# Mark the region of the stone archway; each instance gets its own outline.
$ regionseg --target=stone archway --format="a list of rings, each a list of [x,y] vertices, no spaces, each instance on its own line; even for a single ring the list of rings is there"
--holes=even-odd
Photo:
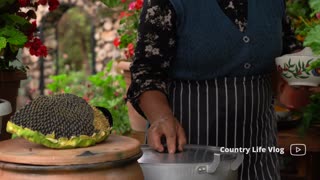
[[[119,51],[113,46],[113,40],[116,35],[117,29],[119,25],[119,21],[117,17],[118,12],[107,8],[101,2],[93,0],[60,0],[60,7],[56,10],[49,13],[46,7],[39,8],[37,16],[37,23],[40,28],[39,30],[44,42],[48,49],[48,56],[44,58],[39,58],[32,56],[25,50],[23,54],[23,62],[28,65],[29,69],[28,73],[29,79],[24,83],[25,90],[23,94],[30,99],[41,94],[47,94],[43,90],[46,84],[50,82],[49,77],[50,76],[56,73],[54,69],[58,43],[56,35],[56,26],[63,14],[68,11],[68,9],[75,7],[81,8],[90,18],[94,31],[92,34],[93,45],[92,50],[94,52],[93,71],[101,71],[109,60],[119,57],[120,55]],[[107,11],[109,13],[101,13]]]

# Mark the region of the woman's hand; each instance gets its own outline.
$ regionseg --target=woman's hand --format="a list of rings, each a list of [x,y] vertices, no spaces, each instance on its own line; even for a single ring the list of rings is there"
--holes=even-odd
[[[170,153],[175,153],[177,149],[176,150],[177,147],[179,151],[183,151],[183,147],[186,143],[186,138],[185,133],[179,122],[172,116],[169,117],[161,118],[152,122],[150,127],[148,131],[148,144],[154,149],[160,152],[164,152],[164,147],[162,143],[161,142],[161,138],[164,136],[166,140],[168,151]]]
[[[165,94],[159,91],[154,90],[150,90],[143,93],[140,97],[140,107],[144,112],[147,118],[151,125],[148,131],[148,143],[151,147],[160,152],[164,152],[164,148],[160,141],[163,136],[166,140],[169,153],[175,153],[177,146],[180,151],[182,151],[183,147],[186,143],[186,137],[183,129],[179,122],[177,121],[172,112]]]

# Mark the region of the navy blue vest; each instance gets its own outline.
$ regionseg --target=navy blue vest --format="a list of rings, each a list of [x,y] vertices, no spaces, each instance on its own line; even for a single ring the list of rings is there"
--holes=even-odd
[[[216,0],[170,0],[174,7],[177,15],[177,56],[172,62],[169,76],[175,79],[201,80],[219,77],[229,77],[254,75],[271,73],[274,67],[274,61],[275,57],[280,56],[282,51],[282,22],[285,6],[283,0],[248,0],[248,24],[246,30],[242,33],[230,19],[226,16]]]

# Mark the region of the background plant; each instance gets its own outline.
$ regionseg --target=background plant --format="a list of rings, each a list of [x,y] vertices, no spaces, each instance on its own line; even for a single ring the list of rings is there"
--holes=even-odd
[[[25,66],[15,66],[13,62],[20,61],[18,54],[20,49],[24,47],[28,48],[31,55],[40,56],[47,56],[47,48],[43,44],[37,35],[36,13],[38,6],[42,5],[43,6],[48,5],[50,12],[57,8],[59,4],[58,0],[1,0],[0,3],[0,70],[25,70]]]
[[[291,19],[293,27],[297,36],[297,39],[301,41],[305,47],[311,47],[314,53],[319,54],[320,54],[320,35],[319,37],[320,31],[320,1],[318,0],[287,0],[287,12],[289,16]]]
[[[137,31],[139,23],[139,19],[141,11],[143,4],[143,0],[101,0],[106,6],[114,8],[119,8],[122,10],[119,14],[120,22],[120,26],[118,30],[117,29],[118,35],[119,36],[115,38],[113,43],[119,49],[124,51],[124,54],[127,60],[131,60],[134,54],[134,49],[136,44],[137,36]]]
[[[320,0],[287,0],[287,12],[290,17],[292,21],[292,25],[295,30],[296,36],[297,34],[297,39],[301,41],[305,47],[310,47],[315,55],[320,55]],[[320,122],[320,93],[315,93],[310,98],[310,103],[303,109],[301,113],[303,118],[300,127],[300,134],[305,134],[308,128],[313,124]],[[320,59],[312,62],[308,68],[307,66],[307,71],[315,70],[320,67]]]
[[[52,83],[48,84],[47,87],[50,91],[50,94],[65,93],[71,93],[83,98],[88,102],[94,106],[100,106],[108,109],[111,113],[114,121],[113,126],[114,131],[118,134],[128,134],[131,130],[127,111],[127,107],[124,100],[125,92],[126,91],[124,79],[122,75],[115,75],[111,74],[111,70],[113,61],[110,61],[104,70],[94,75],[87,76],[84,71],[78,72],[71,72],[67,74],[62,74],[50,77]]]
[[[301,135],[305,135],[306,131],[314,124],[319,124],[320,122],[320,93],[317,93],[310,96],[310,102],[303,110],[303,120],[299,128],[300,133]]]
[[[92,47],[90,36],[91,37],[92,30],[90,19],[81,9],[77,7],[73,7],[68,10],[60,19],[58,23],[58,27],[57,31],[59,39],[58,40],[59,64],[58,71],[62,73],[66,70],[73,71],[78,71],[84,68],[88,74],[91,73],[91,69],[92,69],[90,61],[92,58],[91,46]]]

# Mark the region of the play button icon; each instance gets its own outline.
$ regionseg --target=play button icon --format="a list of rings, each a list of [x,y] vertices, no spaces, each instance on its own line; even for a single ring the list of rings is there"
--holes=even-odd
[[[302,156],[306,155],[306,145],[304,144],[291,144],[290,147],[290,154],[293,156]]]

